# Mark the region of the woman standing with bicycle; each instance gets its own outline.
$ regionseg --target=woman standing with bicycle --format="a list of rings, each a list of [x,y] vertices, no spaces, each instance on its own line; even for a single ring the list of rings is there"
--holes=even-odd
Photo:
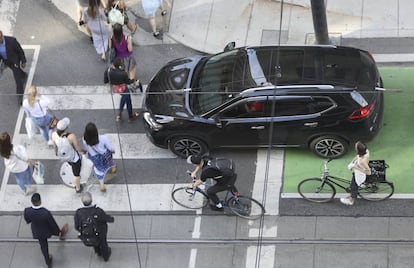
[[[371,175],[371,170],[369,166],[369,151],[366,145],[360,141],[355,143],[355,148],[357,155],[353,159],[348,165],[348,169],[353,171],[352,175],[351,186],[351,196],[346,198],[341,198],[340,200],[342,204],[349,205],[354,205],[358,192],[358,187],[364,183],[366,179],[366,175]]]

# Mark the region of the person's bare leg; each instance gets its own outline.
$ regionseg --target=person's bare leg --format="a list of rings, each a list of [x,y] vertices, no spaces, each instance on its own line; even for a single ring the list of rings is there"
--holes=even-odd
[[[75,186],[75,190],[79,190],[80,188],[80,177],[78,176],[74,176],[74,179],[73,179]]]
[[[134,34],[138,26],[133,24],[130,20],[129,22],[128,20],[127,27],[133,35],[133,32]]]
[[[151,29],[154,35],[157,31],[156,26],[156,24],[155,17],[151,17],[147,20],[149,20],[149,22]]]
[[[129,79],[131,79],[135,80],[137,76],[136,73],[137,69],[136,65],[135,67],[131,68],[128,75],[129,77]]]

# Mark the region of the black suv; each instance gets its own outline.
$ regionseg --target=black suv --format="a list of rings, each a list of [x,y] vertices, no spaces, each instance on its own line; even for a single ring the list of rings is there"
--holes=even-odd
[[[383,122],[384,98],[382,88],[382,81],[374,60],[368,52],[350,47],[328,46],[265,46],[263,47],[246,47],[231,49],[212,56],[195,56],[171,61],[156,74],[148,85],[143,102],[145,127],[147,135],[154,144],[160,147],[167,148],[179,156],[185,157],[191,154],[202,154],[214,148],[233,147],[308,147],[319,156],[329,158],[339,158],[347,152],[349,145],[357,140],[370,141],[378,132]]]

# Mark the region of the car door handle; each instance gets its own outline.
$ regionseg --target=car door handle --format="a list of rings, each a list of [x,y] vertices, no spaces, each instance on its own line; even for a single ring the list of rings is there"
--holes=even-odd
[[[251,129],[255,129],[260,130],[266,128],[263,126],[252,126]]]
[[[317,122],[313,122],[311,123],[304,123],[304,126],[309,127],[317,127],[318,123]]]

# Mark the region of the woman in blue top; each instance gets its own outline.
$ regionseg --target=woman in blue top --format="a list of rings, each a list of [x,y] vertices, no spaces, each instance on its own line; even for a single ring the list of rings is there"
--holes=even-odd
[[[112,155],[115,152],[108,138],[103,135],[99,135],[96,125],[91,122],[86,125],[84,133],[83,142],[85,148],[88,154],[88,158],[93,162],[94,166],[94,171],[100,183],[100,188],[101,192],[106,192],[106,188],[104,184],[104,178],[107,172],[113,173],[116,172],[116,165],[114,162]]]

